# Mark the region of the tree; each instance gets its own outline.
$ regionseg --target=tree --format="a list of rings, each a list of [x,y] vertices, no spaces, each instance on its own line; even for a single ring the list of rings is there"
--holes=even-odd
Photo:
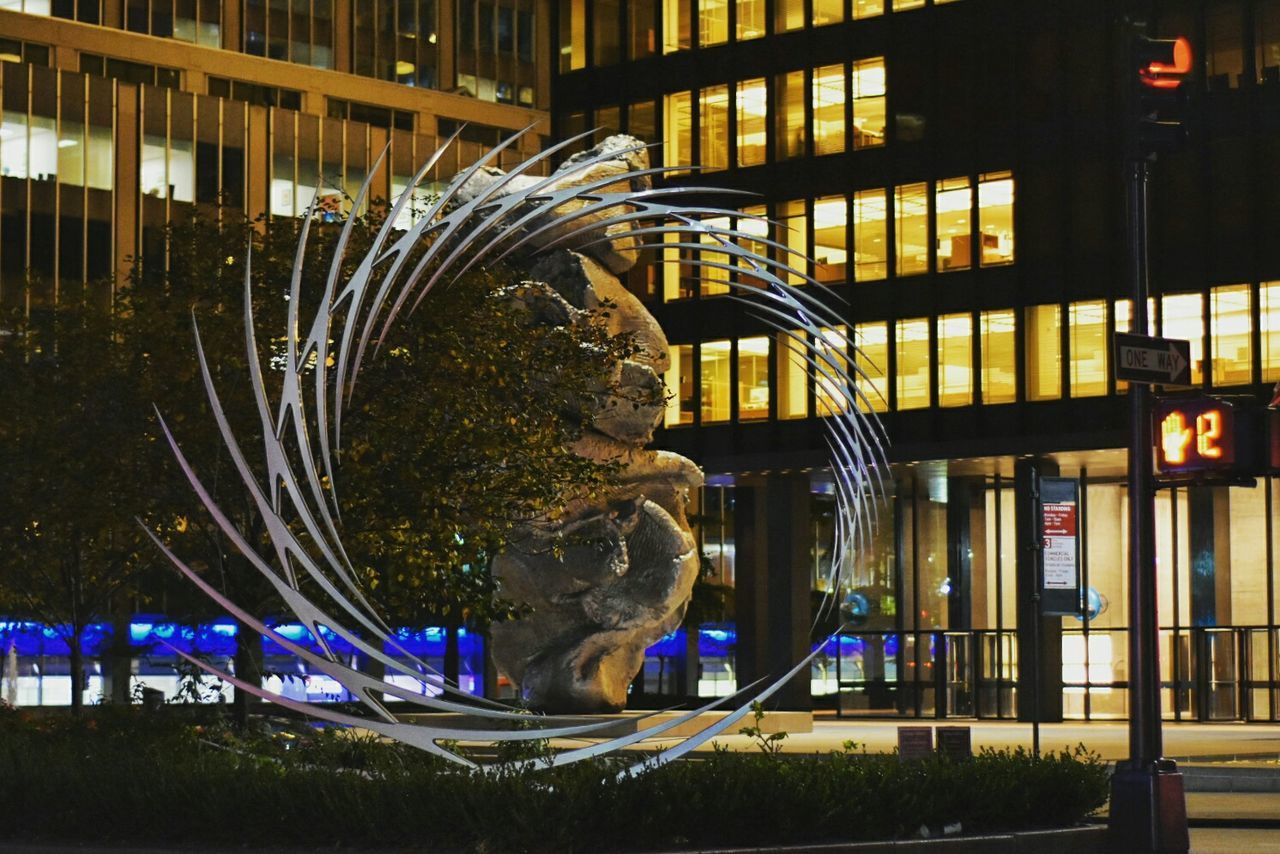
[[[50,553],[89,557],[109,596],[135,582],[159,561],[132,517],[141,516],[229,597],[259,616],[279,608],[271,589],[196,504],[159,434],[150,405],[157,405],[220,506],[263,555],[268,554],[262,518],[236,475],[208,410],[190,324],[195,315],[221,398],[246,450],[259,447],[244,350],[243,302],[246,247],[252,246],[252,292],[264,367],[271,364],[270,337],[283,323],[299,225],[294,219],[252,222],[196,212],[166,228],[167,265],[135,263],[127,285],[108,306],[64,306],[51,315],[46,329],[20,322],[0,344],[5,381],[21,391],[22,405],[0,413],[0,440],[6,440],[0,476],[32,486],[8,491],[0,535],[25,536],[31,546],[0,557],[5,585],[0,611],[37,597],[45,606],[20,609],[43,622],[84,625],[108,607],[102,595],[59,610],[47,606],[85,585],[50,573]],[[477,270],[430,296],[421,310],[401,321],[387,345],[363,368],[338,461],[344,542],[375,604],[388,622],[415,625],[443,619],[451,627],[503,618],[509,610],[496,598],[488,561],[524,527],[552,517],[568,498],[605,490],[616,468],[577,457],[569,447],[585,430],[595,396],[609,392],[617,363],[633,349],[626,336],[609,337],[599,315],[578,316],[570,323],[547,322],[554,297],[519,282],[511,270]],[[304,270],[304,300],[320,293],[340,226],[315,224]],[[153,573],[142,586],[150,592],[165,588],[168,608],[194,618],[211,616],[212,605]],[[355,227],[344,265],[348,276],[368,248],[382,215],[377,205]],[[251,633],[242,626],[237,670],[253,673]],[[58,523],[28,517],[38,502]],[[274,395],[279,375],[267,369],[268,392]],[[38,597],[34,580],[49,578]]]

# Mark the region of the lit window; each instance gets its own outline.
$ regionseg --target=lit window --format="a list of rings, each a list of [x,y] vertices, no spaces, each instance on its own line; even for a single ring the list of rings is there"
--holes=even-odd
[[[803,0],[775,0],[775,32],[784,32],[802,29],[805,21]]]
[[[807,233],[807,221],[804,199],[779,203],[777,213],[780,230],[778,241],[790,251],[782,255],[778,260],[797,271],[796,273],[786,273],[785,280],[792,284],[804,284],[805,278],[799,274],[806,273],[807,259],[809,253]],[[784,277],[779,273],[779,279]]]
[[[560,0],[559,13],[559,71],[565,72],[584,68],[586,64],[586,25],[585,0]]]
[[[140,174],[141,193],[183,202],[191,202],[194,198],[194,150],[190,140],[171,139],[167,147],[164,136],[144,135]],[[286,178],[287,184],[289,215],[292,215],[292,194],[293,178],[291,168]],[[273,214],[277,205],[277,179],[273,177],[271,206]]]
[[[113,134],[111,127],[92,125],[88,126],[88,149],[86,155],[86,182],[90,189],[113,190],[114,180]]]
[[[766,86],[764,78],[738,82],[736,90],[737,138],[737,165],[743,167],[764,164],[766,160],[766,140],[768,119]]]
[[[700,145],[699,164],[705,171],[725,169],[729,164],[729,129],[728,124],[729,112],[728,85],[719,85],[702,89],[700,95]]]
[[[972,265],[972,232],[970,220],[972,201],[972,190],[970,180],[965,177],[937,181],[935,191],[935,209],[937,244],[937,262],[939,271],[969,269]]]
[[[765,33],[765,0],[736,0],[737,9],[736,28],[736,39],[740,41],[763,37]]]
[[[694,408],[696,404],[693,386],[693,345],[674,345],[669,348],[671,363],[663,379],[667,387],[668,397],[664,422],[667,427],[692,424],[694,420]]]
[[[983,404],[998,404],[1015,402],[1017,393],[1016,376],[1016,341],[1015,337],[1016,315],[1012,309],[981,312],[980,318],[981,374],[981,391]]]
[[[845,151],[845,81],[843,65],[830,65],[814,69],[812,81],[812,96],[813,128],[816,156]]]
[[[853,197],[854,261],[855,281],[883,280],[888,274],[887,207],[887,192],[883,189],[856,191]]]
[[[1061,398],[1061,311],[1058,305],[1027,306],[1025,330],[1026,338],[1027,399],[1033,402]]]
[[[632,0],[625,4],[627,20],[628,59],[633,60],[649,57],[656,53],[656,35],[657,5],[655,0]]]
[[[971,314],[940,315],[937,322],[938,393],[938,404],[943,407],[967,406],[973,403],[973,321]]]
[[[602,135],[612,135],[618,133],[621,129],[621,111],[619,107],[613,106],[603,106],[596,108],[594,116],[594,126],[600,130]]]
[[[814,200],[814,258],[815,262],[814,277],[820,283],[845,281],[847,256],[846,245],[847,201],[845,196],[830,196]]]
[[[700,346],[701,396],[701,420],[703,424],[730,421],[730,340],[702,342]]]
[[[686,261],[690,250],[669,246],[662,249],[663,289],[664,301],[671,302],[690,298],[694,296],[697,279],[694,271],[688,268]],[[692,235],[687,234],[665,233],[663,239],[664,244],[692,243]]]
[[[727,0],[698,0],[699,31],[698,38],[700,46],[709,46],[726,43],[728,39],[728,21],[729,5]]]
[[[847,405],[847,383],[844,377],[848,372],[846,328],[841,325],[831,328],[821,328],[821,335],[815,343],[814,359],[817,365],[814,369],[816,410],[820,417],[844,412]]]
[[[1249,285],[1218,286],[1211,290],[1210,296],[1213,385],[1218,386],[1245,384],[1252,382],[1252,331],[1251,294]]]
[[[730,270],[726,268],[731,260],[728,254],[720,251],[700,250],[700,260],[705,263],[696,268],[696,273],[700,281],[700,292],[703,297],[721,295],[729,293]],[[699,242],[710,247],[723,248],[721,240],[726,238],[704,233],[699,236]],[[721,232],[730,228],[727,216],[705,220],[707,225]]]
[[[895,338],[897,410],[927,408],[930,404],[930,356],[929,323],[927,318],[897,320]]]
[[[893,0],[892,6],[893,12],[905,11],[913,9],[921,8],[925,6],[925,0]]]
[[[778,159],[802,157],[805,151],[805,87],[803,70],[777,75],[775,82],[775,135],[776,155]]]
[[[692,98],[690,92],[678,92],[664,96],[664,166],[692,166]]]
[[[813,26],[821,26],[842,22],[844,15],[844,5],[843,0],[813,0]]]
[[[767,336],[738,339],[738,420],[759,420],[768,418],[770,374],[769,365],[769,340]]]
[[[1265,282],[1260,285],[1259,294],[1261,344],[1262,381],[1267,382],[1280,381],[1280,282]]]
[[[768,238],[770,225],[767,219],[767,209],[762,205],[742,209],[743,216],[736,220],[735,229],[752,237],[738,238],[736,242],[744,249],[764,259],[769,257],[769,247],[763,241]],[[745,284],[764,288],[764,281],[757,276],[756,265],[760,267],[762,272],[767,272],[771,269],[762,261],[750,263],[744,259],[737,264],[741,271],[738,275],[738,280]]]
[[[886,76],[883,56],[854,62],[852,66],[851,83],[851,96],[853,100],[853,143],[855,150],[883,145],[885,141],[886,113]]]
[[[691,48],[691,24],[690,9],[688,0],[664,0],[663,7],[663,53],[667,54]]]
[[[889,394],[887,381],[889,349],[887,324],[883,322],[857,324],[855,328],[855,362],[857,369],[855,380],[861,404],[877,412],[887,411]]]
[[[884,4],[884,0],[853,0],[852,16],[855,20],[882,15],[885,9]]]
[[[806,358],[805,333],[801,330],[794,330],[789,333],[781,332],[777,334],[777,371],[779,379],[778,400],[778,419],[794,419],[805,418],[809,416],[807,389],[807,379],[809,375],[809,368]]]
[[[32,15],[51,16],[51,0],[3,0],[0,4],[0,9],[12,11],[24,12]]]
[[[1106,332],[1107,304],[1104,300],[1071,303],[1069,307],[1070,383],[1070,393],[1073,398],[1106,395],[1109,372],[1109,350]]]
[[[895,228],[897,240],[897,261],[896,274],[902,276],[928,272],[928,210],[927,187],[925,183],[899,185],[895,190]]]
[[[1191,365],[1191,382],[1198,385],[1202,382],[1204,362],[1203,340],[1204,336],[1204,322],[1202,296],[1198,293],[1166,295],[1161,298],[1161,337],[1186,340],[1190,341]]]
[[[1014,182],[1009,171],[980,175],[978,185],[979,227],[982,246],[981,265],[986,266],[1012,263],[1014,259],[1014,231],[1013,226]]]

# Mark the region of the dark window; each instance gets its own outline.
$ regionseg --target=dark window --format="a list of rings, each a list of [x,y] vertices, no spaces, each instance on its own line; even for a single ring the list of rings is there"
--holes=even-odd
[[[215,143],[198,142],[196,149],[196,201],[202,203],[216,203],[218,199],[218,147]]]

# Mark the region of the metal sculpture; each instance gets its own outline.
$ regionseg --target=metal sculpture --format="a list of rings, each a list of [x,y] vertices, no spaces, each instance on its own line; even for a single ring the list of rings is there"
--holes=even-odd
[[[651,187],[651,179],[671,169],[647,166],[646,146],[635,140],[613,138],[565,166],[584,174],[602,162],[626,158],[632,167],[596,180],[565,183],[563,169],[543,179],[532,172],[591,134],[566,139],[505,174],[488,167],[528,129],[502,142],[457,176],[411,228],[401,233],[392,228],[422,182],[457,138],[457,132],[432,155],[398,199],[354,273],[343,282],[341,266],[354,222],[350,218],[342,229],[316,313],[302,324],[300,289],[311,216],[303,219],[290,288],[280,395],[273,405],[264,386],[246,263],[244,324],[250,383],[263,437],[267,483],[258,481],[226,416],[193,318],[198,360],[212,415],[244,488],[263,517],[274,555],[261,555],[217,505],[161,414],[160,427],[189,484],[223,534],[263,576],[320,645],[320,654],[287,639],[210,585],[149,529],[153,542],[183,575],[236,618],[341,684],[369,710],[369,718],[280,697],[175,650],[194,665],[246,691],[284,707],[341,725],[358,726],[463,765],[476,764],[448,747],[454,740],[498,742],[570,737],[601,740],[529,762],[560,765],[618,750],[675,729],[732,701],[731,710],[690,737],[620,772],[630,775],[675,759],[727,730],[806,667],[823,645],[768,685],[759,683],[627,736],[604,737],[613,720],[588,723],[556,716],[529,716],[462,692],[404,649],[367,600],[342,544],[334,450],[341,445],[344,408],[351,402],[366,353],[379,346],[404,310],[418,307],[435,286],[451,282],[475,266],[543,255],[563,246],[583,250],[606,243],[615,252],[635,252],[647,244],[689,253],[692,269],[712,272],[754,316],[792,341],[793,351],[832,401],[826,427],[836,494],[835,538],[828,590],[837,590],[845,560],[863,545],[872,528],[885,465],[883,432],[858,381],[867,379],[856,358],[848,361],[825,345],[824,333],[843,321],[828,304],[831,293],[804,272],[807,260],[783,243],[727,225],[741,219],[777,224],[727,208],[681,201],[743,194],[708,187]],[[352,668],[328,647],[321,625],[393,674],[415,680],[422,689],[413,691]],[[427,710],[464,715],[469,726],[445,726],[399,719],[384,706],[384,693]],[[300,591],[304,578],[337,608],[328,610]],[[363,205],[381,157],[354,202]],[[764,254],[742,244],[766,245]]]

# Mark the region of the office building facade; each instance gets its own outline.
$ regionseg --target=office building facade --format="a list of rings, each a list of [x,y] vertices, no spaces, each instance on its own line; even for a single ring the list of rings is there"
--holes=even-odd
[[[545,61],[551,41],[541,0],[402,0],[5,0],[0,3],[0,85],[4,93],[0,132],[0,303],[35,311],[124,274],[132,258],[164,264],[163,226],[194,208],[253,217],[299,216],[317,193],[332,209],[346,208],[385,149],[387,162],[373,177],[373,198],[398,196],[435,147],[465,123],[460,140],[428,180],[443,182],[502,138],[539,121],[543,126],[502,155],[506,167],[537,151],[548,132],[550,69]]]
[[[1280,1],[1053,3],[1018,0],[658,0],[627,3],[562,0],[556,6],[556,69],[552,92],[557,135],[595,127],[629,132],[652,143],[667,167],[701,167],[668,180],[754,192],[739,211],[775,220],[772,237],[813,259],[807,274],[828,286],[846,322],[816,343],[862,370],[857,383],[887,428],[893,462],[872,545],[847,566],[838,596],[858,624],[832,643],[790,701],[827,703],[850,715],[1029,717],[1033,661],[1040,662],[1042,717],[1102,719],[1127,716],[1127,389],[1113,377],[1111,335],[1132,329],[1126,260],[1123,166],[1128,73],[1122,11],[1149,21],[1153,35],[1190,37],[1194,51],[1189,145],[1152,166],[1150,333],[1190,340],[1194,388],[1267,402],[1280,368],[1280,102]],[[728,676],[666,662],[650,690],[705,693],[771,673],[808,648],[812,601],[829,569],[834,502],[822,421],[838,400],[795,361],[788,343],[728,298],[726,281],[696,277],[676,250],[657,250],[652,266],[629,283],[661,321],[672,344],[671,403],[661,443],[702,463],[709,477],[696,514],[713,581],[736,587],[736,650],[715,662]],[[1156,536],[1164,715],[1173,719],[1277,720],[1276,482],[1261,472],[1253,485],[1186,484],[1156,493]],[[1031,488],[1034,474],[1073,477],[1080,486],[1082,613],[1042,619],[1042,649],[1033,650]]]

